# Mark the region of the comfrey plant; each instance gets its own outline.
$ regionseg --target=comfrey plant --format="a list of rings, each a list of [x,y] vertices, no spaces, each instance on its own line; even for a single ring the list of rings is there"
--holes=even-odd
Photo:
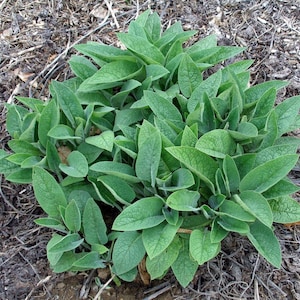
[[[135,279],[140,262],[145,258],[147,270],[152,279],[161,278],[171,269],[182,286],[187,286],[193,278],[198,267],[213,258],[220,252],[222,240],[231,232],[246,236],[262,256],[278,269],[281,264],[280,245],[274,234],[273,223],[287,223],[300,221],[300,204],[290,196],[299,189],[286,177],[298,160],[299,139],[285,134],[299,127],[300,97],[291,97],[275,107],[276,92],[288,83],[280,81],[270,81],[249,87],[251,60],[243,60],[224,66],[208,77],[204,71],[245,50],[239,47],[217,46],[216,36],[209,36],[187,47],[182,46],[196,31],[184,31],[179,21],[162,33],[159,15],[146,11],[129,25],[128,32],[116,35],[127,50],[93,42],[74,47],[83,55],[70,57],[70,66],[76,77],[62,82],[53,81],[50,86],[52,98],[46,102],[31,98],[17,97],[19,103],[7,105],[7,130],[12,139],[8,143],[10,151],[1,151],[0,170],[10,182],[32,183],[37,201],[48,216],[35,220],[38,225],[53,228],[55,232],[47,246],[47,255],[54,272],[85,270],[110,266],[111,272],[127,282]]]

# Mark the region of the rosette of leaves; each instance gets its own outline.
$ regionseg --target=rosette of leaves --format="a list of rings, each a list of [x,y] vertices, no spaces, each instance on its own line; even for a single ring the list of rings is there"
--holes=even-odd
[[[52,82],[50,88],[52,97],[47,103],[37,99],[18,97],[19,104],[7,105],[7,129],[12,139],[7,143],[11,151],[1,151],[0,170],[11,182],[32,183],[37,200],[48,217],[36,220],[37,224],[58,230],[47,245],[47,256],[55,272],[84,270],[112,265],[112,272],[124,280],[131,281],[136,277],[139,263],[146,257],[146,267],[152,279],[163,277],[170,268],[182,286],[187,286],[193,278],[198,267],[219,254],[222,240],[232,231],[247,237],[262,256],[279,269],[281,262],[280,246],[274,233],[273,223],[287,223],[300,221],[300,204],[290,196],[299,189],[286,177],[298,161],[299,139],[286,134],[299,127],[300,96],[291,97],[275,107],[276,92],[288,83],[280,81],[270,81],[253,86],[249,85],[251,61],[245,60],[222,66],[215,72],[205,70],[245,50],[239,47],[217,46],[216,36],[209,36],[189,46],[182,46],[197,32],[184,31],[179,21],[163,32],[158,14],[146,11],[129,25],[128,32],[116,34],[126,50],[93,42],[75,46],[85,56],[73,56],[69,63],[76,77],[62,82]]]

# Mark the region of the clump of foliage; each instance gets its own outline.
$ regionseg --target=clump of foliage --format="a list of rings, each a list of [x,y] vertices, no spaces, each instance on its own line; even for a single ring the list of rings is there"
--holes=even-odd
[[[175,23],[163,32],[158,14],[146,11],[129,25],[128,32],[116,35],[127,50],[92,42],[75,47],[82,55],[70,58],[70,66],[76,77],[62,82],[53,81],[50,86],[51,100],[44,102],[38,99],[17,97],[19,104],[7,104],[7,130],[12,138],[8,143],[10,151],[1,151],[0,170],[9,181],[20,183],[32,183],[37,200],[48,217],[36,219],[38,225],[54,228],[55,232],[47,246],[47,255],[54,272],[77,271],[110,266],[112,272],[125,281],[133,281],[137,274],[139,263],[146,257],[146,267],[152,279],[163,277],[170,268],[182,286],[187,286],[193,278],[198,267],[213,258],[220,252],[222,240],[232,232],[246,236],[261,255],[277,268],[282,264],[280,246],[273,231],[273,223],[286,223],[300,221],[300,205],[290,195],[299,189],[286,177],[298,160],[297,150],[300,140],[285,134],[299,127],[300,97],[291,97],[275,107],[276,92],[288,83],[280,81],[270,81],[253,86],[249,86],[251,60],[244,60],[226,65],[208,76],[206,70],[245,50],[238,47],[218,46],[215,35],[209,36],[189,46],[183,46],[196,32],[183,30],[180,22]]]

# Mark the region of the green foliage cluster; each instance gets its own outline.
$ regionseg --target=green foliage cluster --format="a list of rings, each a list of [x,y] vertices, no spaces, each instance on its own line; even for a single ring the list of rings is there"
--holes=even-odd
[[[0,172],[10,181],[20,183],[32,183],[37,200],[48,217],[36,219],[37,224],[56,230],[47,246],[47,255],[54,272],[77,271],[111,266],[111,272],[126,281],[132,281],[137,276],[139,262],[146,256],[146,267],[152,279],[163,277],[170,268],[182,286],[188,286],[198,267],[213,258],[220,252],[222,240],[231,232],[246,236],[261,255],[277,268],[281,265],[280,245],[274,234],[273,223],[284,223],[300,221],[300,204],[289,196],[299,189],[286,177],[298,160],[299,139],[285,134],[299,127],[300,97],[291,97],[275,107],[276,92],[288,83],[280,81],[270,81],[253,86],[249,86],[251,60],[243,60],[224,66],[209,76],[204,75],[213,66],[242,52],[245,48],[218,46],[215,35],[209,36],[189,46],[183,46],[196,32],[183,30],[180,22],[175,23],[163,32],[158,14],[146,11],[129,25],[128,32],[116,35],[127,50],[93,42],[74,47],[83,55],[71,57],[70,66],[76,77],[62,82],[52,81],[50,88],[52,98],[45,102],[31,98],[17,97],[19,104],[7,104],[7,130],[12,138],[8,143],[10,151],[0,151]]]

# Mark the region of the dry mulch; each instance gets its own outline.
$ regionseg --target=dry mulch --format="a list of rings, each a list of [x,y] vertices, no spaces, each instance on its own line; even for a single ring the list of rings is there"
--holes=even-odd
[[[5,128],[5,103],[14,101],[14,95],[28,96],[44,99],[48,97],[48,85],[51,80],[63,80],[72,76],[67,64],[68,58],[75,53],[72,45],[90,40],[111,44],[116,44],[115,31],[125,31],[129,23],[141,11],[150,8],[159,13],[165,27],[174,22],[180,20],[186,29],[200,30],[197,39],[212,33],[217,34],[220,44],[229,45],[247,46],[247,50],[240,58],[255,59],[251,70],[253,84],[274,79],[289,80],[289,86],[279,92],[278,102],[288,97],[300,94],[300,1],[268,0],[253,1],[249,0],[167,1],[131,1],[41,0],[26,1],[18,0],[1,0],[0,8],[0,138],[4,149],[8,138]],[[246,239],[233,234],[224,241],[222,251],[216,258],[200,267],[194,281],[185,289],[180,288],[170,273],[163,281],[152,282],[151,287],[145,287],[138,280],[134,283],[125,284],[118,288],[112,283],[101,291],[101,299],[272,299],[300,299],[300,228],[296,226],[290,228],[277,225],[275,231],[283,250],[283,264],[280,270],[273,269],[264,259],[260,257]],[[33,221],[43,213],[36,203],[31,186],[16,186],[1,178],[0,193],[0,299],[8,300],[15,299],[95,299],[99,290],[109,279],[106,274],[93,272],[74,274],[54,274],[49,268],[46,256],[45,247],[51,235],[51,231],[36,226]],[[299,183],[299,170],[295,169],[291,176]]]

